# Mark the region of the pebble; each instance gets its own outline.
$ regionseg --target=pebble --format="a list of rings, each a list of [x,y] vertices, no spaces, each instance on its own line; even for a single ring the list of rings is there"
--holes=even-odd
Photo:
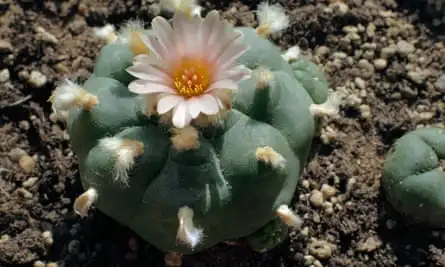
[[[58,264],[54,262],[51,262],[47,263],[46,267],[58,267]]]
[[[410,71],[407,73],[407,77],[413,82],[419,85],[423,84],[426,78],[428,78],[429,74],[429,72],[425,70],[426,71]]]
[[[312,190],[311,194],[309,199],[311,203],[314,207],[321,207],[324,201],[323,193],[321,191],[317,190]]]
[[[8,41],[4,40],[0,40],[0,53],[9,53],[13,51],[13,47],[11,43]]]
[[[33,267],[44,267],[47,265],[42,261],[38,261],[40,260],[36,261],[33,263]]]
[[[54,242],[52,233],[49,231],[44,231],[42,234],[42,238],[43,238],[46,245],[49,246],[53,245]]]
[[[326,46],[321,46],[317,48],[315,52],[317,56],[322,57],[328,54],[329,54],[330,50],[330,48]]]
[[[331,243],[330,245],[327,241],[321,240],[312,240],[312,241],[309,245],[309,250],[310,254],[314,256],[319,259],[327,259],[331,257],[333,252],[332,250]]]
[[[20,157],[19,161],[19,165],[25,173],[30,173],[34,171],[36,167],[36,162],[33,157],[32,157],[28,155],[24,155]]]
[[[22,197],[26,199],[31,199],[33,196],[33,194],[27,190],[23,188],[18,188],[17,191],[18,194]]]
[[[13,148],[9,153],[9,158],[13,161],[17,162],[22,156],[27,155],[27,152],[20,148]]]
[[[436,81],[434,84],[434,86],[438,89],[443,92],[444,90],[445,92],[445,74],[442,74]]]
[[[304,256],[305,264],[305,265],[309,265],[313,264],[313,263],[315,259],[312,255],[306,255]]]
[[[77,240],[72,240],[68,245],[68,252],[71,254],[78,254],[80,249],[80,242]]]
[[[359,89],[364,89],[366,88],[366,84],[364,80],[362,78],[358,77],[357,76],[354,80],[354,82]]]
[[[47,31],[47,30],[42,27],[38,26],[37,28],[36,26],[36,31],[38,35],[41,39],[42,40],[46,42],[55,44],[58,43],[58,39],[52,34]]]
[[[386,68],[387,67],[387,63],[388,63],[386,59],[382,58],[378,58],[380,59],[375,59],[374,62],[373,61],[376,70],[382,70]]]
[[[76,20],[70,24],[69,29],[72,33],[77,35],[82,33],[86,28],[86,24],[84,20]]]
[[[31,72],[29,76],[28,81],[31,86],[35,88],[40,88],[44,86],[47,82],[47,77],[43,74],[40,72],[35,70]]]
[[[321,187],[320,191],[321,191],[324,197],[324,199],[328,199],[336,195],[337,189],[327,184],[323,184]]]
[[[381,54],[382,58],[385,58],[386,59],[394,55],[397,51],[397,47],[395,45],[391,45],[387,47],[385,47],[381,50]]]
[[[367,119],[371,117],[371,109],[369,105],[363,104],[359,106],[359,111],[360,109],[361,116],[363,119]]]
[[[377,237],[371,236],[373,237],[368,237],[365,241],[360,243],[357,248],[358,251],[372,252],[373,251],[380,247],[382,245],[382,241]]]
[[[396,48],[398,53],[403,56],[407,56],[415,51],[415,47],[411,44],[408,42],[404,40],[401,40],[397,43]]]
[[[315,260],[313,263],[313,267],[323,267],[323,265],[319,260]]]
[[[7,82],[10,78],[10,73],[8,69],[2,69],[4,70],[0,70],[0,83],[2,83]]]

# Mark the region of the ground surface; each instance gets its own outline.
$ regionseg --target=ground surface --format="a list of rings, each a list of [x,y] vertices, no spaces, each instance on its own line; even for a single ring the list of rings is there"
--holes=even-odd
[[[445,69],[445,49],[436,22],[427,16],[419,16],[411,7],[399,6],[394,0],[349,0],[345,5],[328,3],[333,1],[283,0],[292,20],[292,26],[276,41],[284,48],[297,44],[324,70],[332,88],[348,95],[339,117],[327,120],[318,142],[319,150],[302,177],[295,207],[306,219],[303,231],[291,233],[288,242],[268,253],[256,254],[244,247],[222,245],[184,259],[184,266],[340,266],[445,266],[445,233],[411,228],[396,216],[385,203],[380,190],[381,167],[384,155],[396,138],[420,125],[444,125],[444,82],[436,82]],[[159,7],[150,0],[104,1],[0,1],[0,266],[31,266],[34,261],[57,262],[59,266],[162,266],[163,256],[125,228],[98,212],[84,220],[73,215],[72,202],[81,192],[78,177],[76,159],[71,152],[64,126],[50,120],[51,111],[47,100],[54,87],[65,77],[87,78],[102,43],[93,37],[91,28],[110,22],[118,25],[130,18],[138,17],[147,21],[159,12]],[[224,11],[224,16],[235,24],[254,25],[255,0],[243,3],[235,1],[216,5],[209,3],[203,4],[206,9],[214,7]],[[311,191],[320,189],[323,184],[332,185],[341,195],[316,208],[310,199]],[[54,234],[51,241],[41,233],[48,230]]]

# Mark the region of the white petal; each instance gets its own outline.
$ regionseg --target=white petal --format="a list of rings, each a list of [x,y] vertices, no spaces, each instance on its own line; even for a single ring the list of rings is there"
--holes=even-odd
[[[207,115],[214,115],[218,113],[219,111],[219,107],[216,99],[213,95],[209,94],[205,94],[201,96],[200,96],[198,101],[197,102],[198,106],[199,105],[201,112]]]
[[[158,101],[157,106],[157,111],[159,114],[163,114],[169,111],[176,106],[181,102],[184,101],[183,97],[176,95],[168,95],[163,97]]]
[[[250,48],[246,45],[241,43],[237,43],[229,47],[217,60],[218,64],[221,65],[221,68],[224,69],[232,65],[243,53],[249,49]]]
[[[166,84],[166,85],[171,83],[172,81],[171,77],[166,73],[162,70],[152,65],[148,65],[144,63],[138,63],[126,69],[126,71],[136,78],[144,80],[156,82]]]
[[[191,117],[187,109],[188,109],[187,103],[186,102],[182,102],[178,105],[177,105],[173,112],[173,117],[172,121],[174,126],[178,128],[183,128],[189,124],[192,118]]]
[[[188,110],[190,114],[193,119],[197,118],[201,112],[201,108],[199,102],[199,98],[197,97],[193,97],[189,99],[187,105],[188,103]]]
[[[214,83],[205,91],[208,92],[212,90],[218,89],[222,89],[237,90],[238,88],[237,84],[232,80],[226,79],[225,80],[221,80]]]
[[[152,36],[149,36],[145,38],[142,38],[143,41],[158,58],[163,59],[166,57],[166,52],[160,43],[159,40]]]
[[[161,93],[166,93],[175,94],[176,92],[171,88],[167,86],[166,85],[148,81],[140,80],[135,80],[130,83],[128,87],[129,91],[140,94]]]
[[[162,17],[158,16],[152,20],[152,27],[155,34],[158,38],[160,43],[166,51],[172,52],[174,51],[174,47],[173,30],[167,20]]]
[[[220,39],[223,39],[218,43],[210,50],[209,59],[211,61],[218,59],[224,52],[243,37],[243,33],[238,31],[230,35]]]
[[[222,71],[219,75],[218,73],[216,80],[227,80],[225,79],[231,80],[236,83],[249,78],[251,75],[252,71],[248,68],[243,65],[240,65],[226,71]]]

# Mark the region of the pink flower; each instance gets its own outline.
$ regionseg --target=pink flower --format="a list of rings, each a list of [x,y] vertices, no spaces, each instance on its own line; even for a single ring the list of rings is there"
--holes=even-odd
[[[204,18],[197,16],[188,16],[180,12],[176,13],[173,19],[173,28],[163,17],[155,17],[152,22],[152,28],[155,36],[140,36],[151,51],[151,55],[140,55],[135,58],[134,65],[128,68],[128,72],[138,79],[130,83],[129,90],[139,94],[151,94],[147,97],[156,97],[156,112],[160,115],[171,112],[173,127],[182,128],[188,125],[201,114],[206,115],[218,115],[221,111],[231,108],[231,90],[238,90],[238,83],[250,76],[250,70],[237,63],[237,60],[249,47],[239,42],[243,37],[242,33],[229,28],[228,24],[219,17],[218,12],[213,10]]]

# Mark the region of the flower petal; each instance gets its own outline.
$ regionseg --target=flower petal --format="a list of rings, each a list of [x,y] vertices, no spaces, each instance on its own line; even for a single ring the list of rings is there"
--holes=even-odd
[[[250,48],[246,45],[241,43],[236,43],[238,44],[234,44],[224,51],[224,53],[217,59],[218,65],[220,65],[222,69],[225,69],[231,66],[243,53],[249,49]]]
[[[187,109],[188,109],[188,106],[186,102],[185,101],[180,103],[176,106],[176,107],[173,112],[173,117],[172,122],[175,127],[179,128],[183,128],[189,124],[191,122],[192,118],[189,113]]]
[[[174,50],[174,45],[173,30],[167,20],[162,17],[158,16],[152,20],[152,28],[160,43],[166,51],[173,52]]]
[[[180,96],[176,95],[168,95],[163,97],[158,101],[157,106],[157,111],[159,114],[163,114],[169,111],[183,101],[184,101],[184,98]]]
[[[190,114],[193,119],[197,118],[201,112],[201,110],[199,102],[199,98],[197,97],[192,97],[187,101],[188,106],[188,110]]]
[[[216,77],[215,81],[223,80],[227,80],[225,79],[231,80],[236,83],[249,78],[250,77],[252,72],[250,69],[243,65],[240,65],[225,71],[220,72]]]
[[[174,94],[177,92],[171,88],[166,85],[149,81],[141,80],[136,80],[131,82],[128,86],[129,91],[139,94],[163,93],[167,93]]]
[[[134,65],[131,65],[133,66],[127,68],[126,71],[136,78],[144,80],[156,82],[168,85],[172,83],[172,78],[166,73],[162,70],[152,65],[150,65],[143,63],[138,63]]]
[[[232,80],[226,79],[225,80],[221,80],[214,83],[205,91],[208,92],[217,89],[222,89],[237,90],[238,88],[237,84]]]
[[[205,94],[201,96],[200,96],[197,102],[198,106],[199,105],[201,112],[207,115],[214,115],[218,113],[219,111],[219,107],[216,99],[213,95],[209,94]]]
[[[210,50],[210,54],[208,56],[210,61],[216,60],[217,59],[228,49],[234,44],[240,40],[243,36],[242,32],[238,31],[234,33],[225,37],[226,38],[221,38],[222,40],[218,43]]]

